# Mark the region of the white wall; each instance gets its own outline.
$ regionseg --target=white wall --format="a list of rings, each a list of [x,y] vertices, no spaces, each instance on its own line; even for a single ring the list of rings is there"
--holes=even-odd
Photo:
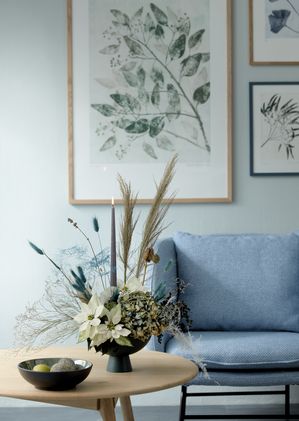
[[[30,239],[53,253],[59,248],[67,247],[79,241],[77,235],[66,221],[68,216],[72,216],[87,227],[92,216],[97,213],[103,227],[102,239],[104,244],[109,244],[110,207],[70,206],[67,201],[67,91],[66,68],[66,0],[0,0],[0,240],[0,347],[12,347],[15,316],[24,310],[26,304],[40,297],[49,269],[47,262],[31,251],[26,242]],[[248,62],[248,9],[247,0],[234,0],[234,110],[233,114],[234,148],[233,172],[234,188],[234,200],[232,204],[205,204],[173,205],[167,219],[173,223],[166,234],[181,230],[197,233],[228,232],[283,232],[299,229],[299,212],[298,177],[249,177],[249,160],[248,81],[292,81],[298,78],[298,67],[249,67]],[[177,403],[178,392],[169,391],[135,399],[138,404],[166,404]],[[10,404],[8,400],[1,400],[0,404]]]

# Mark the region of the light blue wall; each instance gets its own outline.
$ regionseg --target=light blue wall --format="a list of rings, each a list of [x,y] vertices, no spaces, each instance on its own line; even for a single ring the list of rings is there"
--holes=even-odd
[[[28,238],[53,251],[60,247],[68,246],[72,241],[77,241],[76,235],[65,221],[69,215],[87,225],[94,214],[99,216],[103,226],[102,241],[109,245],[110,207],[70,206],[67,202],[67,89],[66,66],[66,9],[64,0],[0,0],[0,49],[1,55],[0,80],[0,183],[1,283],[9,297],[18,291],[17,304],[7,306],[7,297],[1,294],[0,316],[5,310],[8,323],[1,327],[0,345],[8,345],[11,341],[11,329],[13,313],[31,297],[32,293],[38,295],[42,289],[42,280],[48,269],[43,261],[31,252],[25,243]],[[226,232],[282,232],[299,228],[299,211],[298,176],[282,177],[249,177],[249,128],[248,81],[292,81],[299,77],[298,66],[258,66],[253,67],[248,65],[248,9],[247,0],[234,1],[233,102],[233,204],[174,204],[168,213],[168,221],[172,223],[166,234],[170,234],[177,229],[197,233]]]
[[[77,235],[66,222],[68,216],[75,218],[84,226],[88,226],[91,216],[98,214],[103,228],[102,239],[104,244],[109,244],[110,207],[72,207],[67,202],[67,89],[66,66],[66,8],[64,0],[0,0],[0,208],[0,348],[12,345],[14,317],[23,310],[26,303],[40,297],[49,268],[45,261],[30,250],[26,243],[27,239],[31,239],[53,253],[59,248],[66,247],[78,241]],[[249,126],[248,81],[296,81],[299,76],[298,66],[252,67],[248,65],[248,0],[234,0],[233,98],[233,204],[176,204],[169,210],[168,221],[173,223],[167,230],[167,235],[178,229],[198,233],[231,232],[282,232],[299,229],[299,177],[249,177]]]

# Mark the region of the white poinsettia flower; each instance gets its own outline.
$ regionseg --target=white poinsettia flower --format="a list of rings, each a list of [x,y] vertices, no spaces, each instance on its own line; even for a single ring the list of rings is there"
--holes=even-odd
[[[125,285],[123,285],[122,290],[125,292],[135,292],[140,291],[144,292],[148,290],[146,288],[143,284],[143,282],[141,279],[134,276],[128,279]]]
[[[106,311],[105,316],[106,314],[107,319],[105,323],[101,323],[97,328],[97,332],[93,339],[91,345],[96,346],[101,344],[108,340],[112,341],[114,339],[119,339],[120,337],[124,337],[128,336],[131,332],[127,329],[122,326],[124,325],[119,323],[121,319],[121,308],[119,303],[109,311]]]
[[[87,304],[85,303],[80,303],[81,307],[81,313],[77,314],[73,319],[80,325],[79,330],[79,342],[83,341],[93,337],[96,333],[97,329],[101,322],[100,318],[105,312],[104,305],[100,301],[99,297],[95,293]]]

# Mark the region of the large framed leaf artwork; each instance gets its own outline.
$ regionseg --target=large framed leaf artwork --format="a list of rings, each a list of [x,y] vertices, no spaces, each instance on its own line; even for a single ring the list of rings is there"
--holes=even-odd
[[[249,0],[250,52],[250,63],[253,65],[282,65],[299,65],[299,0]]]
[[[250,146],[251,154],[250,165],[250,175],[299,175],[299,82],[250,82],[249,86],[250,90]]]
[[[129,0],[68,0],[68,76],[69,124],[69,201],[73,204],[106,204],[111,202],[111,197],[120,202],[120,195],[117,180],[118,173],[131,181],[140,203],[150,203],[155,191],[155,185],[152,181],[160,178],[169,159],[176,154],[178,158],[173,184],[177,202],[232,202],[231,141],[231,0]]]

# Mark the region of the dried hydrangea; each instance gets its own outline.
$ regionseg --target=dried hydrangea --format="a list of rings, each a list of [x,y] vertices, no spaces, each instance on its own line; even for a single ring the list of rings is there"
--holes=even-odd
[[[160,321],[159,315],[161,312],[160,306],[149,292],[137,291],[121,295],[119,299],[122,311],[122,322],[131,332],[131,336],[144,342],[148,340],[151,335],[158,335],[162,333],[165,328]]]

